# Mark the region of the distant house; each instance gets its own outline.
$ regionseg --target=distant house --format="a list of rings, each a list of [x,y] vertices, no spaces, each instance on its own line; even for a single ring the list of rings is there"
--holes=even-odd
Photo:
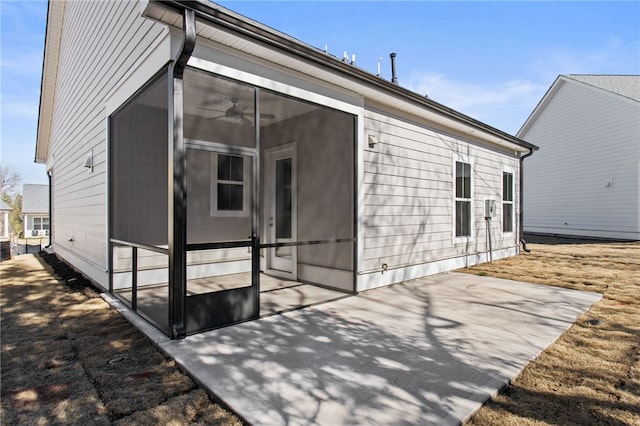
[[[0,239],[5,239],[10,236],[9,219],[9,215],[12,209],[4,200],[0,200]]]
[[[45,164],[52,181],[53,247],[57,254],[173,338],[260,316],[261,301],[282,298],[281,288],[268,288],[269,280],[291,288],[314,285],[313,290],[353,293],[490,260],[510,256],[519,253],[520,172],[522,160],[537,147],[398,85],[395,76],[390,81],[209,1],[122,1],[116,2],[50,1],[48,14],[36,154],[36,161]],[[300,307],[310,300],[295,296]]]
[[[37,237],[48,236],[50,231],[49,206],[49,189],[47,185],[33,184],[25,184],[23,187],[22,211],[23,225],[23,234],[25,238],[32,237]]]
[[[517,136],[540,146],[541,150],[526,163],[524,184],[524,228],[526,232],[550,234],[636,240],[640,240],[640,75],[560,75],[553,84],[520,130]]]

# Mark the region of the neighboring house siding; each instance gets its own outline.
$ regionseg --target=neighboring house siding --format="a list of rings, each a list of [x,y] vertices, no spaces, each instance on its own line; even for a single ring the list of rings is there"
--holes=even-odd
[[[524,217],[526,231],[533,232],[619,238],[640,238],[639,205],[640,125],[640,103],[582,85],[563,81],[528,129],[520,137],[541,147],[540,151],[525,162]]]
[[[107,120],[104,101],[154,41],[165,33],[165,28],[139,16],[139,4],[135,2],[82,2],[67,2],[65,9],[54,109],[50,139],[49,155],[52,160],[55,186],[53,199],[55,248],[64,257],[71,255],[79,257],[97,270],[91,276],[102,285],[107,285],[106,275],[95,274],[106,270],[106,246],[105,242],[107,222],[106,205],[106,155]],[[89,150],[93,150],[94,167],[92,172],[83,166]]]
[[[0,238],[6,238],[10,236],[9,221],[9,216],[11,208],[7,203],[0,199]]]
[[[502,171],[506,168],[512,170],[517,180],[518,159],[477,144],[374,111],[368,110],[365,115],[365,132],[376,136],[378,143],[373,149],[366,149],[364,155],[364,252],[362,271],[378,270],[383,263],[392,268],[439,261],[461,256],[484,253],[488,250],[487,225],[484,219],[484,199],[492,199],[499,203],[502,196]],[[454,241],[454,224],[455,212],[453,198],[455,160],[461,160],[472,163],[472,221],[471,238],[463,242]],[[515,233],[502,234],[501,210],[490,223],[493,250],[513,248],[517,245]]]
[[[49,189],[48,185],[34,184],[24,184],[22,194],[22,203],[23,237],[30,237],[49,235],[50,230],[49,209]]]

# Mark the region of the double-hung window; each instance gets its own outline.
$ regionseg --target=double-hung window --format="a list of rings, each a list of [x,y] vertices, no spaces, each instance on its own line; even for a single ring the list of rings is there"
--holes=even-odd
[[[34,217],[34,224],[33,228],[34,230],[43,231],[48,231],[49,229],[49,218],[47,217]]]
[[[514,198],[513,177],[513,173],[507,172],[503,172],[502,209],[502,229],[504,233],[510,233],[514,231]]]
[[[248,208],[249,184],[248,180],[249,165],[249,158],[244,156],[219,153],[213,153],[212,158],[212,169],[211,191],[212,195],[211,210],[211,216],[248,216],[249,213]]]
[[[455,237],[471,237],[471,223],[472,219],[471,202],[472,193],[471,188],[471,164],[459,161],[455,161]]]
[[[49,218],[47,217],[34,217],[33,220],[33,235],[48,235],[49,229]]]

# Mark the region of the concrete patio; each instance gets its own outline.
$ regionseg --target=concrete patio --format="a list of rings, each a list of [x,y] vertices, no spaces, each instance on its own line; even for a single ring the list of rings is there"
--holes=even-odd
[[[598,294],[457,273],[446,273],[366,292],[359,295],[192,336],[180,341],[169,340],[109,295],[103,296],[143,331],[197,380],[252,424],[327,425],[352,424],[459,424],[521,371],[524,366],[561,335],[580,315],[602,297]]]

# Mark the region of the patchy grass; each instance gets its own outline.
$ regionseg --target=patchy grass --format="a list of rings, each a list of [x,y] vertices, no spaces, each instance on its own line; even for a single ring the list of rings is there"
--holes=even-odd
[[[34,255],[22,255],[0,264],[2,322],[1,327],[2,381],[0,420],[2,424],[116,424],[120,425],[193,424],[242,425],[239,419],[213,402],[190,378],[180,372],[174,362],[163,355],[142,335],[103,300],[87,281],[54,258],[47,259],[56,267],[57,274],[65,283],[52,278],[49,268]]]
[[[537,244],[528,244],[532,252],[459,271],[463,272],[602,293],[604,298],[578,319],[576,323],[536,359],[529,364],[518,377],[501,392],[489,401],[467,421],[465,425],[535,425],[554,424],[577,425],[640,425],[640,243],[615,243],[544,238]]]
[[[114,424],[118,425],[193,424],[241,425],[239,419],[210,400],[206,393],[178,370],[175,363],[162,355],[124,319],[99,298],[98,293],[61,264],[57,265],[59,275],[65,282],[54,279],[34,255],[25,255],[0,263],[0,306],[2,310],[2,388],[0,398],[0,424]],[[546,424],[589,425],[640,425],[640,243],[610,243],[555,240],[529,246],[533,252],[462,270],[469,273],[598,292],[604,297],[579,319],[569,330],[526,367],[516,379],[468,420],[465,425],[542,425]],[[596,326],[588,321],[595,319],[601,321]]]

